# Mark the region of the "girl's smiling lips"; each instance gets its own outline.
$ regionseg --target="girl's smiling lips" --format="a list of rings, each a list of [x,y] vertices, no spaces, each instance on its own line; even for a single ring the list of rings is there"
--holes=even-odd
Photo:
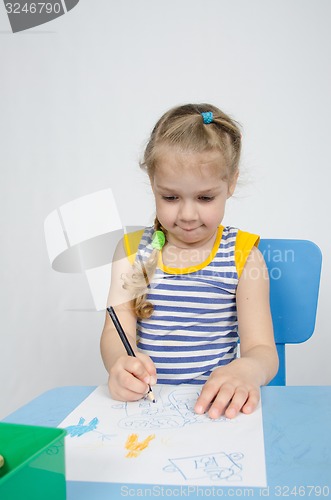
[[[176,226],[179,227],[181,230],[189,232],[194,231],[194,230],[199,229],[200,226],[191,228],[190,227],[186,228],[181,226]]]

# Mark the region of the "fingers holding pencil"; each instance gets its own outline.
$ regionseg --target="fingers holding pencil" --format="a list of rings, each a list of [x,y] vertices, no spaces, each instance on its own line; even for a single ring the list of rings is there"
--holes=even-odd
[[[151,386],[156,383],[156,371],[155,366],[151,358],[134,350],[129,340],[113,307],[111,306],[106,308],[110,317],[128,356],[126,360],[121,355],[110,370],[109,384],[110,393],[114,398],[118,398],[118,394],[129,391],[133,395],[129,398],[123,395],[119,398],[127,401],[139,399],[137,393],[142,397],[146,395],[149,400],[155,403],[156,401]],[[147,384],[147,391],[141,393],[142,389],[141,382]],[[122,390],[116,390],[116,382],[119,382]],[[137,379],[134,382],[133,378]]]
[[[138,352],[136,354],[136,359],[139,359],[147,373],[147,377],[146,374],[143,379],[145,381],[150,385],[154,386],[157,382],[157,378],[156,369],[154,363],[150,357],[142,353]],[[148,376],[149,380],[147,381]]]
[[[110,372],[108,385],[112,398],[125,401],[135,401],[144,397],[150,392],[150,386],[155,385],[156,381],[156,374],[155,367],[151,359],[147,356],[138,352],[136,357],[125,356],[121,356],[113,366]]]

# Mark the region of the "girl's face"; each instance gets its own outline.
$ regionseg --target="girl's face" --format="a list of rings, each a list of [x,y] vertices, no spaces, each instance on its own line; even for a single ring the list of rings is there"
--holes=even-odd
[[[214,235],[224,216],[225,205],[227,198],[233,194],[235,188],[237,177],[230,183],[226,180],[226,170],[224,158],[219,151],[214,151],[199,153],[182,152],[174,148],[168,148],[158,161],[154,175],[151,179],[152,187],[156,202],[156,213],[159,221],[167,232],[167,238],[168,242],[183,248],[198,247],[210,240]]]

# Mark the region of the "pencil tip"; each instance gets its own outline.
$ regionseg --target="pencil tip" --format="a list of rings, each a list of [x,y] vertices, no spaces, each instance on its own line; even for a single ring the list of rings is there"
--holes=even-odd
[[[151,388],[150,387],[149,391],[146,396],[148,400],[154,403],[156,403],[156,401],[155,397]]]

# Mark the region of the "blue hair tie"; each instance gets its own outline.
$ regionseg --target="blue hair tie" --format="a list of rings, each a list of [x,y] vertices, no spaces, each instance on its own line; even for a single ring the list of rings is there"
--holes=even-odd
[[[205,124],[209,124],[213,122],[213,113],[209,111],[210,112],[202,112],[201,114],[203,118],[203,123]]]

